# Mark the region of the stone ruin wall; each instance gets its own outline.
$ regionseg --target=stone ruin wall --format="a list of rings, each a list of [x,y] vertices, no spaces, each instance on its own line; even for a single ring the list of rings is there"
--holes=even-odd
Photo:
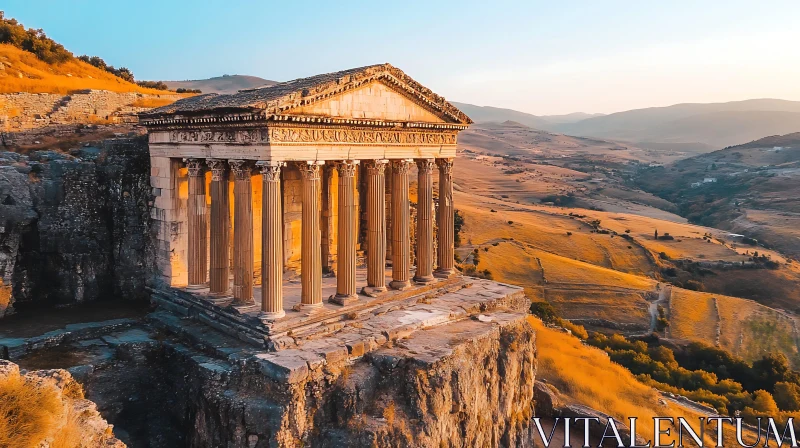
[[[163,99],[176,100],[181,97],[176,94],[166,94],[156,95],[131,92],[121,93],[102,90],[81,90],[68,95],[24,92],[8,94],[0,94],[0,132],[20,132],[55,125],[98,123],[116,123],[137,122],[136,113],[148,110],[149,108],[135,107],[131,105],[138,100],[147,99]]]
[[[146,136],[132,139],[113,139],[66,153],[54,151],[38,151],[28,155],[0,151],[0,318],[13,312],[15,308],[70,304],[99,299],[129,300],[136,299],[147,300],[145,284],[150,275],[152,261],[149,211],[152,199],[149,178],[149,155]]]

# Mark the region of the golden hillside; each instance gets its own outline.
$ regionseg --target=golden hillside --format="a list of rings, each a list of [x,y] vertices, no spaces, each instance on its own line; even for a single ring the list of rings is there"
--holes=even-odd
[[[773,308],[746,299],[718,293],[696,292],[669,285],[657,277],[667,262],[658,256],[663,252],[671,259],[735,262],[747,261],[746,247],[738,247],[724,240],[727,233],[716,229],[635,214],[517,203],[509,198],[497,197],[492,190],[475,191],[470,183],[455,195],[465,221],[457,253],[466,265],[474,262],[474,250],[478,251],[477,272],[488,270],[495,280],[523,286],[531,300],[550,302],[561,316],[600,331],[642,334],[653,330],[658,305],[667,311],[670,326],[663,336],[680,341],[701,341],[727,350],[749,361],[756,360],[769,351],[783,352],[795,365],[799,365],[797,332],[793,313],[774,308],[794,309],[789,305],[799,303],[797,293],[783,285],[796,284],[798,266],[783,265],[780,269],[719,270],[704,279],[710,286],[719,283],[737,284],[737,278],[746,279],[766,292],[768,283],[777,289],[761,302]],[[480,170],[471,161],[459,161],[460,180],[477,178],[481,170],[483,182],[494,182],[503,175],[486,167]],[[674,235],[675,240],[654,240],[654,229]],[[779,253],[758,248],[783,264],[786,260]],[[611,233],[598,232],[588,223],[599,220],[601,228]],[[618,327],[605,327],[602,321]],[[521,188],[515,194],[525,195]]]
[[[123,80],[106,71],[102,70],[75,58],[66,62],[55,64],[49,64],[40,60],[33,54],[7,44],[0,44],[0,93],[12,93],[19,92],[67,94],[72,91],[85,89],[106,90],[116,92],[132,92],[152,94],[164,94],[166,91],[144,88]]]
[[[648,440],[653,440],[654,434],[652,422],[653,417],[660,416],[682,417],[694,422],[700,415],[697,410],[682,406],[673,400],[663,400],[653,388],[638,381],[631,372],[620,365],[611,361],[606,353],[596,348],[585,345],[577,338],[555,329],[547,327],[537,318],[529,316],[529,321],[536,331],[538,361],[537,380],[543,380],[557,388],[561,394],[560,398],[570,403],[577,403],[599,410],[613,417],[618,421],[627,422],[629,417],[637,417],[642,422],[648,422],[637,427],[638,434]],[[733,432],[727,430],[732,428],[726,427],[724,439],[732,442]],[[705,439],[713,444],[714,432],[708,430]],[[674,437],[674,431],[671,437],[665,437],[661,440],[668,444]],[[752,444],[753,435],[746,432],[746,439]]]

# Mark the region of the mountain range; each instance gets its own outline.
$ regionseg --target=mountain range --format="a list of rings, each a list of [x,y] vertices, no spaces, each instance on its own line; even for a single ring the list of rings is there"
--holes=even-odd
[[[556,116],[538,116],[514,110],[489,107],[483,107],[462,103],[453,103],[477,122],[500,122],[511,120],[537,129],[584,137],[595,137],[630,142],[640,147],[663,150],[668,149],[700,153],[761,138],[768,135],[785,134],[800,131],[800,102],[774,99],[756,99],[734,102],[701,104],[697,103],[676,104],[671,106],[637,109],[605,115],[579,113]]]

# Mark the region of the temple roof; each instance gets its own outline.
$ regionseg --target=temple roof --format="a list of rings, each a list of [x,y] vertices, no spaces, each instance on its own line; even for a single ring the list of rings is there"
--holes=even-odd
[[[242,111],[252,112],[263,111],[269,114],[280,114],[294,108],[336,95],[373,81],[379,80],[395,86],[451,122],[463,124],[471,124],[472,120],[462,112],[443,98],[415,81],[400,70],[387,63],[362,67],[287,81],[268,86],[242,90],[232,94],[203,94],[182,99],[174,103],[142,113],[142,117],[151,117],[180,114],[194,115],[204,113],[218,113]]]

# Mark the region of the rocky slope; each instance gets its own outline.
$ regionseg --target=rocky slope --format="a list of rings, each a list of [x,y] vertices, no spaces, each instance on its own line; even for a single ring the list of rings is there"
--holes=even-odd
[[[20,425],[31,424],[36,426],[34,430],[29,430],[21,437],[37,432],[43,439],[32,441],[40,448],[48,448],[52,446],[73,446],[77,448],[124,448],[126,445],[114,437],[113,429],[99,413],[95,404],[84,398],[82,388],[66,370],[54,370],[20,371],[19,366],[8,361],[0,360],[0,388],[4,393],[5,402],[2,407],[4,411],[11,411],[20,419],[29,421],[17,421]],[[10,425],[0,425],[0,445],[5,446],[24,446],[20,436],[13,434],[15,427],[12,421]],[[46,397],[47,404],[26,402],[33,396]],[[14,408],[14,406],[27,406],[31,404],[42,406],[39,410]],[[6,445],[2,440],[9,436],[11,445]],[[54,411],[53,415],[48,415],[48,411]],[[53,403],[52,409],[46,405]],[[20,379],[23,386],[18,386]],[[8,435],[5,431],[13,432]]]
[[[28,156],[10,152],[0,152],[0,294],[0,317],[13,312],[15,307],[35,307],[40,303],[67,304],[103,298],[145,299],[144,285],[150,246],[148,203],[150,199],[148,150],[145,138],[107,140],[100,144],[75,150],[68,154],[50,151],[35,152]]]

